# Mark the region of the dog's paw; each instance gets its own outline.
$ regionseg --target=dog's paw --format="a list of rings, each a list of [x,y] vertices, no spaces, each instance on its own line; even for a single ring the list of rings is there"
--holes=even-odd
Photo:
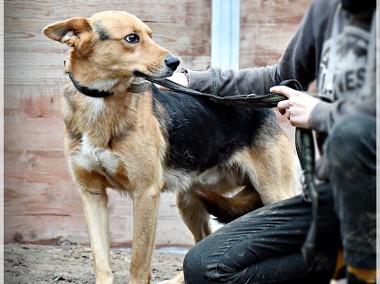
[[[184,278],[183,272],[180,272],[175,278],[168,280],[163,281],[161,282],[156,283],[158,284],[183,284],[185,283]]]

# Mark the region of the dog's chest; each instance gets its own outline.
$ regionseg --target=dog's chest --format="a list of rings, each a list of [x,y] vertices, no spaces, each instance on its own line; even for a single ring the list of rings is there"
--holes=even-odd
[[[79,167],[91,173],[95,173],[99,174],[103,176],[107,179],[111,186],[121,189],[124,187],[120,179],[122,175],[123,163],[119,155],[108,149],[101,148],[96,146],[92,145],[87,135],[83,135],[81,144],[78,150],[71,156],[71,160],[74,165]]]

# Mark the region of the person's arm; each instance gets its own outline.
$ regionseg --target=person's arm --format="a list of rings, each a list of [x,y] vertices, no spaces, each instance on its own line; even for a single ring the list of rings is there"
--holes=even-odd
[[[227,96],[247,94],[263,94],[268,91],[270,87],[280,80],[278,77],[277,66],[275,65],[271,66],[256,68],[250,68],[238,70],[222,70],[218,68],[212,68],[212,67],[205,71],[195,71],[187,70],[188,74],[189,87],[200,91],[220,96]]]
[[[243,69],[236,71],[229,70],[223,71],[217,68],[210,68],[205,71],[198,71],[186,70],[190,88],[220,96],[232,95],[253,94],[262,95],[268,93],[270,87],[277,85],[282,81],[288,79],[296,79],[307,89],[310,83],[315,79],[316,69],[316,53],[317,48],[315,47],[316,37],[319,33],[319,30],[324,23],[326,18],[325,14],[316,16],[321,10],[330,11],[325,7],[313,4],[304,18],[277,65],[263,67]]]
[[[331,128],[336,120],[338,120],[341,116],[352,113],[361,113],[373,116],[376,116],[376,98],[375,94],[370,96],[360,96],[356,99],[350,100],[339,100],[332,103],[322,102],[324,101],[319,102],[314,108],[311,113],[309,123],[312,129],[324,133],[328,133]]]
[[[335,121],[346,114],[355,113],[361,113],[373,116],[376,116],[376,95],[366,96],[358,96],[357,98],[348,100],[340,100],[330,103],[326,102],[302,92],[283,86],[276,86],[271,88],[271,91],[281,94],[289,98],[288,100],[285,100],[278,103],[279,112],[284,115],[286,113],[291,124],[296,127],[309,129],[310,128],[320,133],[328,133]]]

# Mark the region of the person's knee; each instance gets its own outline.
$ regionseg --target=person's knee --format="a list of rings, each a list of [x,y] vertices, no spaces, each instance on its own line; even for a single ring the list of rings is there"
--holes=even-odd
[[[196,268],[197,264],[196,258],[193,252],[193,248],[192,250],[191,248],[185,256],[183,263],[183,270],[185,277],[186,279],[194,274],[196,274],[197,266]]]
[[[184,259],[183,266],[183,271],[186,284],[187,283],[201,284],[222,283],[231,283],[228,281],[226,282],[223,277],[224,277],[228,274],[223,273],[223,269],[219,269],[218,265],[220,261],[220,255],[218,256],[212,253],[209,242],[203,240],[199,243],[189,250]],[[217,250],[221,248],[214,248]]]
[[[197,246],[194,246],[186,255],[183,262],[183,271],[186,282],[187,283],[204,283],[205,276],[207,272],[206,273],[207,266],[203,264],[203,262],[201,258],[200,257],[200,253],[201,253]]]
[[[375,135],[375,126],[374,119],[368,116],[358,114],[356,115],[351,115],[343,117],[338,121],[336,123],[329,134],[327,142],[326,154],[331,166],[334,167],[344,168],[351,163],[353,159],[357,159],[358,155],[357,154],[367,150],[367,148],[372,146]]]

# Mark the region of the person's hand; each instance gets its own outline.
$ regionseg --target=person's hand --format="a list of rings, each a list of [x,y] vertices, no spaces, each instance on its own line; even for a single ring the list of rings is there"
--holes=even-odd
[[[282,101],[277,104],[279,112],[283,115],[287,112],[287,117],[292,125],[299,128],[309,129],[311,124],[309,124],[311,113],[314,108],[320,101],[320,100],[311,96],[307,94],[293,89],[285,86],[275,86],[270,88],[270,92],[281,94],[289,98],[290,99]]]
[[[172,73],[174,74],[166,79],[168,79],[183,86],[188,87],[189,83],[188,84],[188,80],[185,74],[181,72],[175,72],[177,73]],[[167,88],[156,84],[157,87],[162,90],[167,90]]]

